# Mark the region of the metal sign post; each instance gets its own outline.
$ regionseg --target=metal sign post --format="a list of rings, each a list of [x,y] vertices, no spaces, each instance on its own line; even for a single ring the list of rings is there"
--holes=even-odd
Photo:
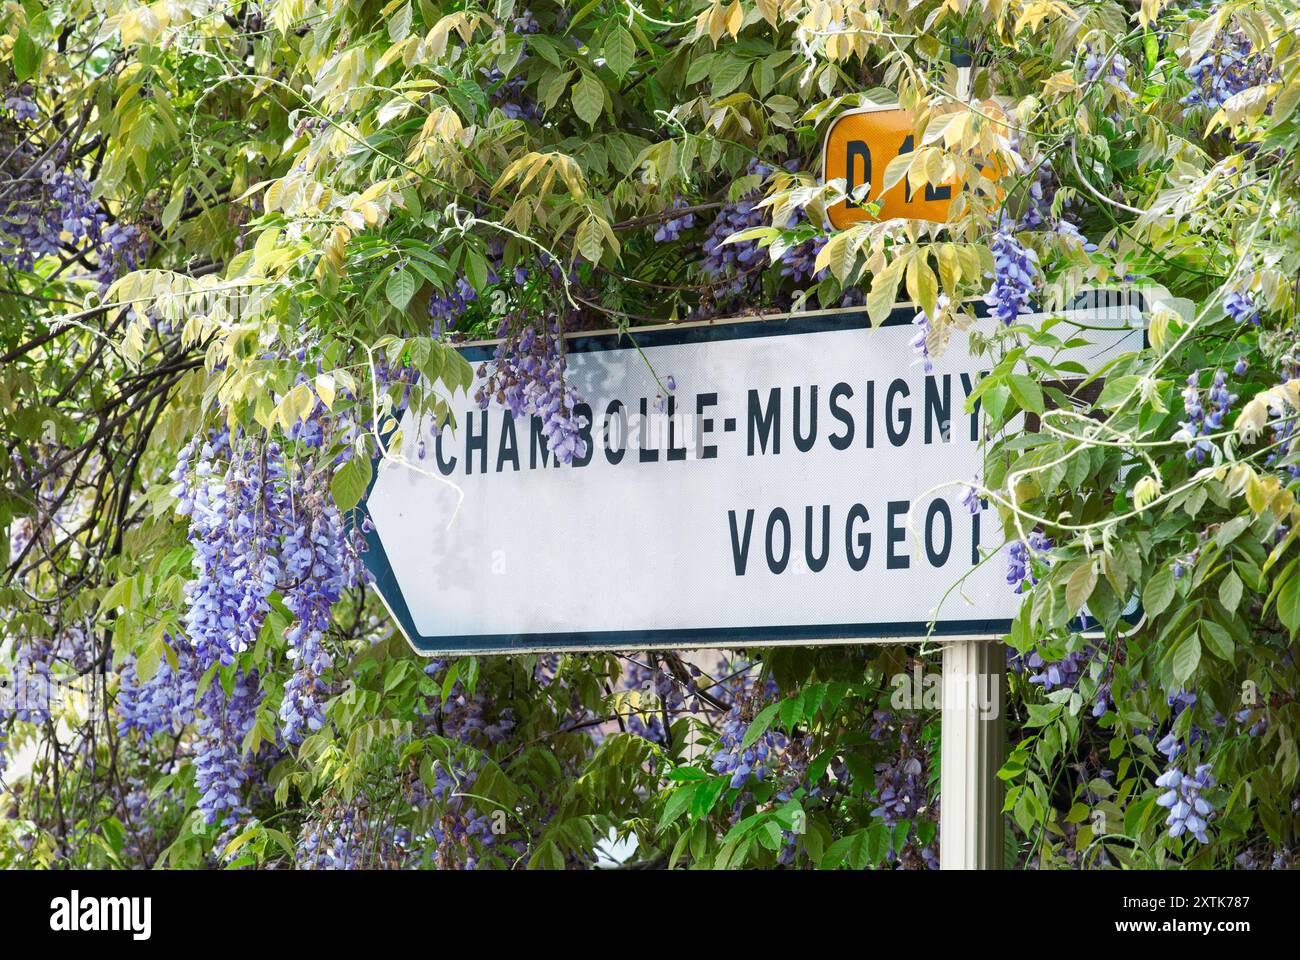
[[[1000,869],[1003,848],[1002,783],[996,775],[1002,763],[1005,744],[1005,649],[1002,643],[978,638],[961,638],[946,642],[943,647],[943,681],[941,727],[940,825],[940,869]]]

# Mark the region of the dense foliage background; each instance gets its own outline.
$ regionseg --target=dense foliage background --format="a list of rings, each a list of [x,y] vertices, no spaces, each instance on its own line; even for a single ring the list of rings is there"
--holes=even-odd
[[[936,363],[982,297],[1003,324],[976,342],[993,372],[978,389],[990,443],[971,508],[997,512],[1013,545],[1007,586],[1026,598],[1011,635],[1006,863],[1038,867],[1293,866],[1300,818],[1296,630],[1300,623],[1296,306],[1300,280],[1300,10],[1289,0],[1192,4],[991,0],[721,0],[553,2],[25,0],[0,11],[0,341],[1,521],[0,866],[577,867],[596,863],[611,835],[635,841],[631,862],[645,866],[928,867],[937,859],[938,705],[896,709],[892,677],[936,666],[937,646],[752,650],[716,657],[659,653],[423,661],[413,655],[366,584],[359,535],[344,518],[368,480],[379,437],[408,405],[442,416],[471,371],[447,343],[456,336],[503,336],[490,402],[541,417],[562,461],[581,444],[558,331],[823,306],[918,303],[917,363]],[[897,101],[913,116],[917,148],[888,172],[915,188],[963,178],[951,222],[869,221],[837,233],[822,224],[843,183],[817,184],[820,143],[830,117],[853,106]],[[1154,310],[1148,348],[1116,359],[1095,402],[1071,405],[1061,384],[1079,371],[1049,361],[1061,328],[1017,322],[1029,303],[1058,307],[1086,284],[1157,284],[1192,308]],[[1104,625],[1104,641],[1077,632],[1083,605]],[[1147,616],[1133,631],[1119,612],[1138,593]],[[1003,429],[1028,411],[1040,430]],[[974,63],[970,96],[954,62]]]

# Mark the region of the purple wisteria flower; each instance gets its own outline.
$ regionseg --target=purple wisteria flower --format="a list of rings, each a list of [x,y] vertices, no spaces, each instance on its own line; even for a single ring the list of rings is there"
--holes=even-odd
[[[148,681],[140,682],[136,674],[136,657],[129,657],[120,672],[117,694],[114,706],[119,719],[118,731],[123,737],[134,729],[147,739],[159,733],[178,734],[194,721],[199,677],[193,655],[186,645],[175,643],[170,635],[164,635],[165,642],[172,647],[177,660],[177,669],[173,670],[168,659],[164,657]]]
[[[39,111],[35,102],[30,98],[30,90],[5,97],[4,104],[5,109],[11,113],[16,121],[23,122],[37,119]]]
[[[1170,838],[1177,838],[1187,833],[1201,843],[1209,843],[1208,820],[1213,808],[1202,795],[1203,791],[1217,785],[1208,763],[1196,766],[1194,775],[1188,775],[1172,765],[1154,783],[1165,790],[1156,801],[1158,805],[1169,810],[1166,821]]]
[[[1233,290],[1227,294],[1224,300],[1224,311],[1235,323],[1244,324],[1260,325],[1260,311],[1249,294],[1238,290]]]
[[[995,267],[991,276],[992,284],[983,299],[993,314],[1003,325],[1011,326],[1019,315],[1031,312],[1029,304],[1039,275],[1036,253],[1024,246],[1006,229],[996,232],[991,245]]]
[[[1186,75],[1194,87],[1182,100],[1188,112],[1194,109],[1217,109],[1233,96],[1250,88],[1271,82],[1271,55],[1267,52],[1256,52],[1246,33],[1241,30],[1222,31],[1216,36],[1212,47],[1198,60],[1187,68]]]
[[[693,212],[687,212],[667,220],[660,224],[653,234],[654,240],[661,243],[671,242],[679,239],[682,231],[692,228],[696,222]],[[674,199],[669,209],[680,209],[687,206],[686,201],[679,196]]]
[[[732,789],[743,788],[751,776],[760,783],[770,775],[779,763],[780,752],[786,747],[786,738],[780,733],[769,728],[748,747],[743,746],[744,737],[759,703],[774,699],[778,692],[776,684],[771,678],[761,679],[755,676],[756,671],[747,670],[742,663],[725,691],[730,697],[730,708],[720,723],[718,741],[715,745],[710,760],[715,773],[731,775],[729,785]]]
[[[283,743],[296,743],[325,724],[323,701],[329,691],[323,678],[333,661],[325,646],[331,606],[363,577],[355,531],[347,530],[328,492],[329,468],[312,468],[275,442],[258,443],[222,429],[197,436],[182,451],[172,476],[178,513],[188,519],[195,577],[187,586],[183,636],[174,645],[180,670],[171,671],[166,663],[144,684],[137,683],[130,663],[119,686],[120,730],[140,730],[145,736],[194,722],[197,737],[195,751],[196,784],[202,793],[199,807],[208,823],[228,822],[246,812],[242,795],[250,764],[241,751],[264,695],[256,671],[247,669],[243,656],[258,641],[275,591],[294,618],[284,635],[293,669],[279,707]],[[297,452],[319,448],[356,426],[344,418],[335,419],[318,403],[291,435]],[[383,368],[380,379],[408,383],[402,373]],[[197,699],[198,678],[220,667]]]
[[[816,271],[816,259],[828,241],[827,237],[818,235],[810,238],[789,248],[782,254],[780,272],[782,276],[792,278],[796,283],[823,280],[828,272],[827,268]]]
[[[322,505],[312,512],[302,511],[282,546],[287,587],[284,592],[284,604],[297,619],[285,634],[289,646],[288,657],[295,665],[294,674],[286,685],[279,712],[284,736],[289,743],[298,743],[306,733],[318,731],[325,723],[322,701],[328,692],[322,677],[334,662],[323,642],[330,625],[330,610],[347,588],[355,585],[358,579],[357,565],[347,546],[347,536],[341,516],[321,489],[314,499]]]
[[[1099,81],[1111,86],[1120,94],[1128,99],[1136,96],[1127,81],[1129,65],[1127,59],[1117,52],[1104,53],[1088,44],[1084,65],[1085,79],[1089,82]]]
[[[248,778],[248,769],[241,755],[241,743],[254,723],[261,696],[257,672],[237,670],[232,691],[227,696],[220,682],[214,679],[200,699],[201,708],[196,730],[198,737],[195,764],[195,784],[201,795],[196,806],[208,824],[215,824],[248,812],[242,798],[242,789]]]
[[[1203,396],[1199,385],[1199,370],[1190,374],[1186,382],[1186,387],[1182,394],[1187,419],[1180,424],[1180,429],[1174,434],[1174,438],[1189,441],[1186,457],[1201,464],[1215,448],[1209,437],[1224,430],[1226,416],[1232,405],[1238,398],[1229,392],[1226,383],[1226,376],[1222,370],[1217,370],[1214,375],[1211,388]]]
[[[1017,541],[1011,544],[1008,554],[1008,570],[1005,581],[1015,588],[1015,593],[1022,593],[1026,586],[1038,582],[1038,577],[1034,574],[1033,566],[1035,562],[1044,566],[1050,566],[1050,561],[1044,554],[1054,548],[1054,542],[1039,531],[1034,531],[1029,534],[1028,541]],[[1035,555],[1031,556],[1031,548]]]
[[[448,291],[433,291],[429,297],[428,312],[434,323],[434,336],[440,336],[454,328],[457,322],[469,310],[470,305],[478,299],[477,290],[463,277],[459,277]]]
[[[1017,226],[1019,230],[1037,230],[1048,224],[1052,216],[1051,211],[1057,187],[1057,177],[1050,162],[1044,161],[1037,166],[1034,179],[1027,188],[1026,207]]]
[[[552,321],[541,335],[531,324],[511,334],[508,319],[502,321],[498,334],[504,340],[496,349],[492,360],[480,365],[476,374],[485,381],[476,394],[475,400],[483,410],[494,400],[508,410],[513,417],[530,416],[541,417],[541,431],[547,442],[547,449],[564,465],[587,457],[588,445],[582,435],[589,423],[589,418],[577,412],[582,401],[566,381],[567,363],[558,322]]]
[[[916,362],[921,364],[924,372],[928,374],[934,371],[934,363],[931,355],[930,342],[933,331],[932,319],[922,309],[914,316],[912,323],[918,327],[918,331],[909,342],[909,346],[917,356]],[[946,294],[940,294],[936,302],[937,315],[941,315],[949,308],[950,300]]]

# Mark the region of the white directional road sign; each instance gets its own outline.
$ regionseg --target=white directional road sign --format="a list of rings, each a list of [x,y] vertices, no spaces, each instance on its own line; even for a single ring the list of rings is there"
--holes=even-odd
[[[590,422],[586,456],[562,467],[547,455],[538,420],[513,417],[496,403],[480,411],[472,398],[478,384],[452,402],[458,427],[436,437],[409,412],[402,424],[402,449],[377,462],[373,486],[359,509],[372,520],[367,559],[382,596],[415,648],[426,654],[739,645],[907,639],[933,634],[970,637],[1004,632],[1021,599],[1007,587],[1003,560],[979,561],[1003,545],[995,514],[968,512],[961,484],[980,472],[979,418],[964,411],[965,400],[991,362],[970,356],[966,336],[958,333],[927,375],[910,347],[915,307],[902,306],[874,330],[863,310],[839,310],[637,330],[634,342],[616,333],[572,336],[567,342],[568,378]],[[1078,332],[1091,343],[1062,354],[1094,369],[1102,358],[1142,347],[1142,304],[1072,309],[1054,332],[1066,339]],[[462,348],[474,366],[491,355],[491,345]]]

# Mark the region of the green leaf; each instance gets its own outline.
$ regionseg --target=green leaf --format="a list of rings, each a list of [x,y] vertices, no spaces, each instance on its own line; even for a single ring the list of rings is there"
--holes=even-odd
[[[34,76],[41,64],[43,57],[43,52],[40,47],[25,30],[20,30],[14,44],[12,53],[14,74],[17,81],[21,83]]]
[[[135,671],[137,682],[146,683],[152,678],[161,664],[165,644],[160,635],[155,641],[151,643],[139,656],[136,662]]]
[[[337,507],[341,511],[349,510],[357,505],[365,494],[372,478],[373,468],[369,458],[361,455],[355,455],[334,474],[331,483],[331,491]]]
[[[929,315],[934,316],[938,292],[938,278],[926,262],[923,255],[919,255],[910,259],[905,285],[910,299]]]
[[[662,833],[666,828],[670,824],[688,808],[700,783],[695,783],[675,790],[670,794],[665,806],[657,828],[657,833]]]
[[[1199,664],[1201,657],[1201,644],[1197,631],[1190,631],[1172,652],[1172,668],[1175,685],[1185,687],[1188,681],[1194,674]]]
[[[100,603],[101,610],[105,612],[115,611],[119,607],[130,609],[133,604],[135,578],[126,578],[116,582],[103,596]]]
[[[621,26],[617,26],[609,32],[606,38],[603,53],[606,63],[615,74],[622,78],[627,74],[635,60],[636,49],[634,40],[628,30]]]
[[[547,110],[552,108],[567,87],[574,72],[573,70],[549,72],[537,85],[538,97]]]
[[[1010,397],[1010,390],[1004,383],[995,383],[988,388],[981,400],[985,412],[994,426],[1000,425],[1007,401]]]
[[[1134,375],[1125,376],[1107,379],[1098,398],[1097,405],[1107,409],[1119,406],[1126,398],[1135,392],[1140,377]]]
[[[1249,517],[1239,516],[1223,524],[1216,535],[1216,544],[1222,549],[1230,544],[1243,532],[1249,527],[1251,521]]]
[[[185,189],[175,190],[171,199],[162,212],[161,220],[164,230],[170,230],[178,219],[183,209],[186,193]]]
[[[1095,566],[1091,561],[1084,561],[1070,576],[1066,585],[1066,599],[1068,609],[1071,615],[1077,614],[1092,593],[1097,583],[1097,574]]]
[[[819,865],[821,869],[835,869],[845,858],[857,835],[850,835],[841,837],[832,842],[825,850]]]
[[[693,60],[688,66],[685,81],[688,85],[697,83],[709,75],[713,63],[721,57],[722,53],[706,53]]]
[[[711,94],[714,98],[720,98],[734,91],[744,80],[750,67],[749,61],[735,57],[727,57],[719,62],[711,72],[712,81]]]
[[[1278,616],[1294,638],[1300,625],[1300,575],[1293,573],[1279,591],[1276,603]]]
[[[389,276],[385,289],[385,293],[388,300],[393,307],[400,311],[404,311],[415,293],[416,283],[414,276],[407,269],[403,268]]]
[[[542,842],[528,864],[529,869],[563,870],[565,863],[563,854],[553,840],[548,839]]]
[[[1226,628],[1211,620],[1204,620],[1201,624],[1202,637],[1206,647],[1216,656],[1230,663],[1234,661],[1235,646],[1232,638]]]
[[[698,768],[689,766],[680,766],[672,769],[667,775],[667,779],[672,782],[696,782],[708,779],[708,774]]]
[[[555,43],[554,39],[543,34],[535,34],[526,38],[529,48],[536,52],[549,63],[558,68],[562,65],[561,53]]]
[[[1230,613],[1235,611],[1243,595],[1243,582],[1235,570],[1229,573],[1220,584],[1219,591],[1219,600]]]
[[[490,271],[486,259],[479,250],[471,247],[467,251],[465,257],[465,272],[470,284],[476,291],[481,292],[488,286]]]
[[[907,258],[899,255],[874,277],[866,302],[868,313],[873,326],[878,326],[891,312],[896,301],[899,279]]]
[[[1147,616],[1152,617],[1157,616],[1167,608],[1175,595],[1176,589],[1172,574],[1168,568],[1163,568],[1149,580],[1142,594],[1142,603]]]
[[[571,94],[573,107],[578,116],[592,128],[603,112],[605,92],[603,86],[596,77],[584,70],[582,76],[575,85]]]
[[[579,251],[586,260],[591,263],[599,263],[602,257],[604,248],[603,237],[603,232],[597,219],[593,216],[584,221],[577,233],[575,241]]]
[[[692,819],[698,820],[708,815],[727,788],[730,779],[725,776],[720,776],[700,785],[695,791],[690,807]]]
[[[722,244],[741,244],[757,240],[770,243],[778,237],[780,233],[776,228],[769,226],[759,226],[748,228],[723,238]]]
[[[856,255],[851,234],[842,233],[833,237],[818,255],[817,262],[827,261],[833,275],[842,283],[846,283],[856,263]],[[776,244],[771,247],[772,257],[779,256]]]
[[[742,742],[741,749],[744,750],[751,746],[768,728],[771,724],[781,705],[781,701],[769,705],[759,712],[754,718],[747,729]]]
[[[443,381],[453,390],[459,387],[466,390],[473,384],[474,372],[472,365],[459,353],[450,351],[445,354]]]
[[[1008,378],[1008,382],[1012,395],[1023,410],[1041,415],[1045,409],[1042,391],[1036,381],[1030,376],[1023,374],[1011,374]]]
[[[915,157],[911,151],[897,155],[887,164],[882,178],[881,193],[888,192],[904,179]]]
[[[889,845],[889,832],[883,821],[877,819],[873,821],[866,831],[866,853],[870,863],[877,864],[883,862],[888,853]]]

